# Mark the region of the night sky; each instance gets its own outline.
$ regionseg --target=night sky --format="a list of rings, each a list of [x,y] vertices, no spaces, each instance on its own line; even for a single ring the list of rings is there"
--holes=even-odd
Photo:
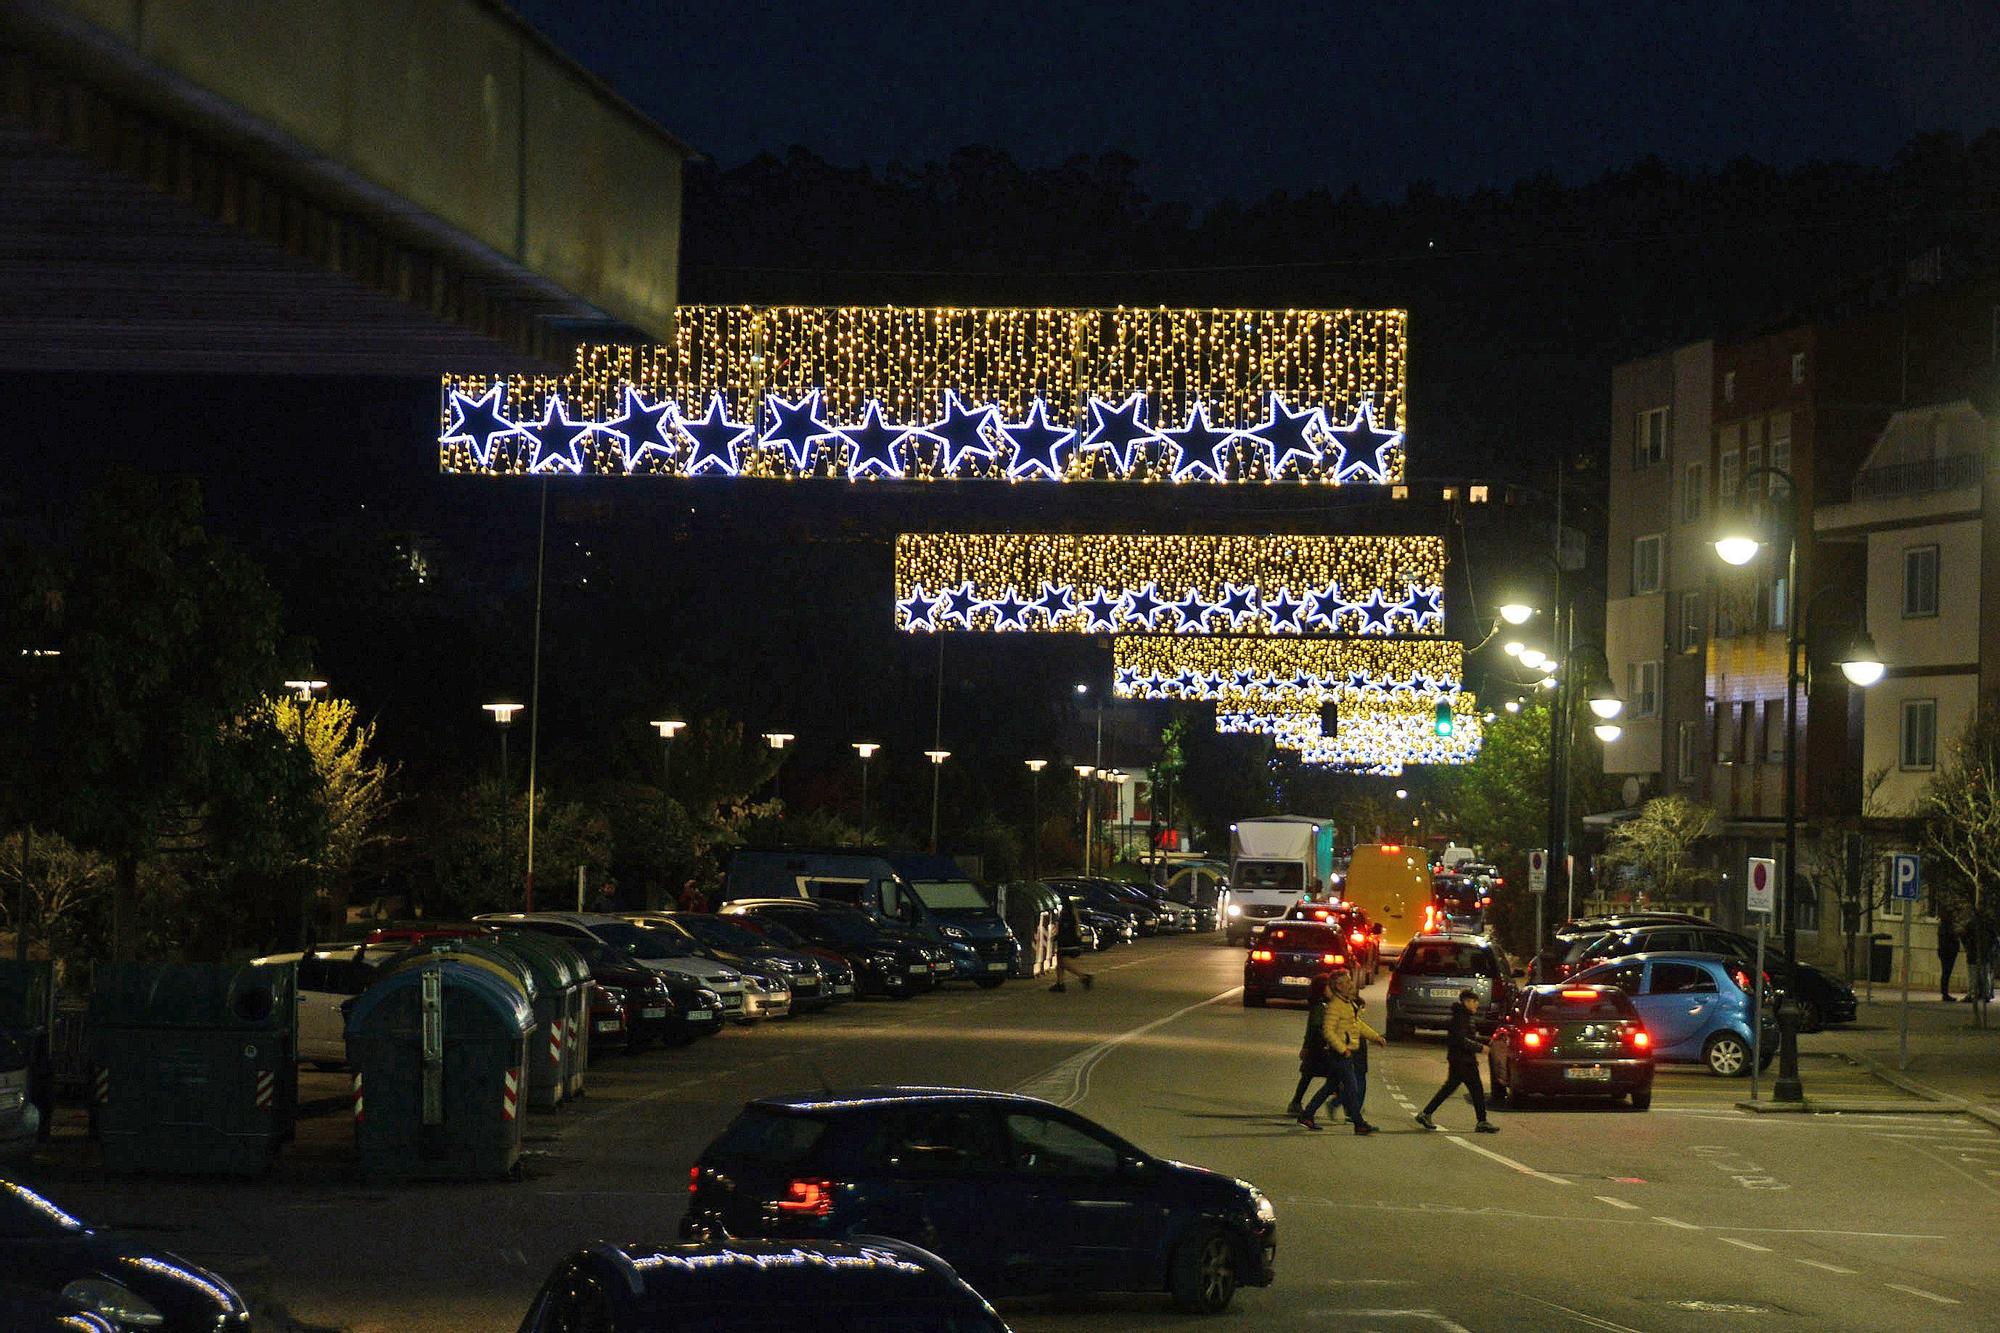
[[[1942,0],[1712,0],[1683,4],[1285,4],[1155,0],[1142,4],[980,4],[863,0],[833,5],[752,3],[745,0],[521,0],[522,15],[646,112],[724,167],[798,143],[842,165],[934,161],[962,144],[987,143],[1034,165],[1117,149],[1140,160],[1155,197],[1199,204],[1320,188],[1394,199],[1420,179],[1452,193],[1550,171],[1571,184],[1653,153],[1677,165],[1706,168],[1746,155],[1783,167],[1823,157],[1884,162],[1913,134],[1937,129],[1976,133],[2000,120],[2000,5]]]

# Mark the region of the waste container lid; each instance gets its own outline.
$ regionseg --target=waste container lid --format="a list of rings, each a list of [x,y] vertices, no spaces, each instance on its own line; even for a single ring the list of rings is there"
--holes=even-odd
[[[90,1005],[91,1027],[195,1028],[268,1030],[289,1028],[292,1023],[293,968],[289,965],[249,964],[172,964],[122,963],[105,965],[96,974]]]
[[[504,977],[474,960],[445,957],[427,959],[425,966],[400,968],[385,975],[354,1001],[348,1020],[350,1033],[365,1034],[384,1006],[421,987],[423,972],[431,967],[439,971],[445,990],[472,1001],[493,1016],[506,1035],[522,1036],[535,1028],[535,1017],[526,996]],[[447,1040],[451,1039],[453,1027],[447,1020]]]
[[[499,939],[485,942],[492,946],[512,952],[528,961],[536,971],[537,980],[556,990],[567,990],[581,985],[589,976],[588,968],[577,951],[563,941],[526,931],[503,932]]]
[[[493,973],[522,992],[531,1006],[540,998],[543,987],[537,984],[533,972],[521,957],[506,951],[489,941],[460,940],[452,941],[439,940],[411,947],[384,966],[387,971],[398,972],[421,966],[424,961],[440,957],[450,958]]]

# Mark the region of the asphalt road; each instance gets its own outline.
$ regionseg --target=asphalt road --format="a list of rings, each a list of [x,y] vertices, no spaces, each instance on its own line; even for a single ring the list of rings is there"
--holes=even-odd
[[[601,1062],[576,1108],[531,1118],[525,1179],[511,1184],[368,1188],[353,1175],[342,1076],[305,1075],[300,1096],[316,1111],[270,1178],[249,1184],[106,1179],[92,1167],[73,1120],[26,1175],[87,1216],[128,1225],[239,1280],[264,1308],[307,1327],[394,1331],[511,1329],[552,1262],[586,1239],[670,1239],[682,1214],[687,1164],[749,1097],[781,1090],[915,1081],[1025,1091],[1077,1108],[1156,1153],[1239,1175],[1271,1194],[1279,1213],[1278,1280],[1213,1321],[1178,1316],[1161,1296],[1076,1297],[1002,1303],[1016,1330],[1142,1330],[1177,1324],[1268,1329],[1959,1329],[2000,1326],[2000,1135],[1977,1120],[1906,1110],[1881,1114],[1754,1115],[1734,1107],[1748,1086],[1695,1072],[1662,1073],[1651,1111],[1574,1107],[1494,1112],[1502,1134],[1474,1138],[1463,1100],[1439,1112],[1446,1133],[1424,1134],[1409,1121],[1444,1073],[1437,1039],[1402,1042],[1375,1056],[1367,1111],[1385,1132],[1363,1140],[1341,1128],[1310,1135],[1281,1114],[1295,1076],[1300,1011],[1241,1007],[1240,952],[1206,940],[1143,942],[1098,958],[1098,988],[1056,996],[1037,983],[850,1005],[835,1013],[729,1032],[693,1048]],[[1807,1038],[1808,1091],[1884,1100],[1901,1095],[1842,1062],[1813,1054]]]

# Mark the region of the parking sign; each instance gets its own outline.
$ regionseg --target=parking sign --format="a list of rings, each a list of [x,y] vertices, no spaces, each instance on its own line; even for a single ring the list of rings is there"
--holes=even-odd
[[[1920,855],[1913,853],[1891,853],[1890,860],[1891,897],[1896,901],[1917,902],[1921,896],[1921,868]]]
[[[1775,911],[1775,859],[1761,858],[1748,858],[1747,882],[1747,911],[1769,915]]]
[[[1528,888],[1531,893],[1540,894],[1546,892],[1548,873],[1548,852],[1543,849],[1531,849],[1528,854]]]

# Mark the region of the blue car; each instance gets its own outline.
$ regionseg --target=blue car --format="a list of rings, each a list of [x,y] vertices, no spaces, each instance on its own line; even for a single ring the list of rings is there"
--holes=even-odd
[[[1656,1063],[1704,1064],[1715,1074],[1731,1077],[1748,1075],[1752,1057],[1750,971],[1740,961],[1717,954],[1676,952],[1634,955],[1597,965],[1566,980],[1576,986],[1614,986],[1629,996],[1651,1038]],[[1763,987],[1763,1065],[1768,1065],[1776,1055],[1778,1035],[1770,986]]]
[[[1183,1309],[1214,1314],[1229,1306],[1238,1287],[1270,1284],[1275,1254],[1275,1217],[1269,1199],[1244,1181],[1150,1155],[1083,1117],[1032,1097],[965,1089],[897,1087],[770,1097],[752,1102],[702,1154],[691,1173],[686,1237],[827,1240],[869,1235],[892,1236],[933,1251],[987,1295],[1067,1291],[1168,1291]]]

